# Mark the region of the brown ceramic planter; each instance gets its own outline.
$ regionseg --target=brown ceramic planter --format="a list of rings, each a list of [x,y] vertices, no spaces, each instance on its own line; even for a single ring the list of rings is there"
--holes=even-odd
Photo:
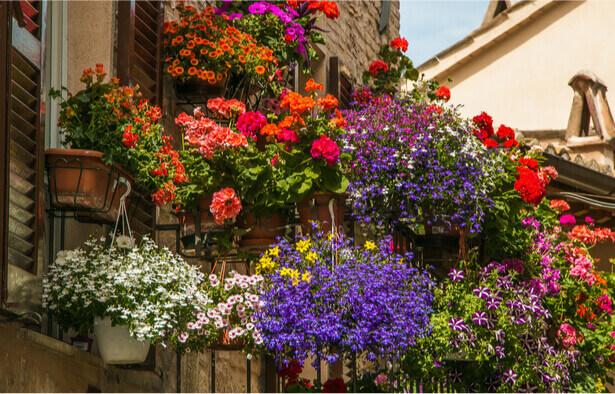
[[[102,153],[97,151],[74,149],[47,149],[45,153],[46,163],[48,167],[49,189],[52,203],[57,206],[70,209],[91,211],[107,219],[115,220],[118,212],[120,197],[128,190],[124,184],[114,182],[120,177],[125,178],[132,184],[133,180],[129,173],[118,165],[108,166],[101,161]]]
[[[338,229],[343,226],[345,209],[344,202],[348,196],[344,194],[339,195],[328,192],[318,192],[313,194],[297,205],[297,208],[301,225],[311,232],[310,221],[319,221],[321,230],[325,232],[331,232],[333,220]],[[331,201],[334,218],[332,218],[329,206]]]
[[[213,350],[225,350],[229,351],[234,350],[240,350],[244,348],[246,342],[242,338],[238,338],[230,339],[229,335],[227,330],[225,329],[218,339],[210,344],[208,347]]]
[[[212,195],[202,195],[199,200],[198,210],[200,215],[200,224],[201,234],[204,234],[210,231],[217,226],[210,211],[210,206],[212,202]],[[181,209],[177,214],[180,226],[180,231],[183,236],[195,234],[195,220],[194,213],[188,210]]]
[[[285,235],[285,227],[287,224],[287,219],[278,213],[274,213],[270,218],[256,218],[251,212],[246,212],[238,218],[237,223],[238,227],[242,229],[251,229],[248,233],[244,234],[238,242],[239,247],[268,247],[275,242],[276,238]]]

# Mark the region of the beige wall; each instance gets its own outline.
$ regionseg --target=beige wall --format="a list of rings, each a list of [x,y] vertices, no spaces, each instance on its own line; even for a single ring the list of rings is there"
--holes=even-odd
[[[439,81],[451,87],[451,103],[463,104],[462,113],[467,116],[472,116],[484,110],[493,116],[495,124],[503,123],[522,130],[543,129],[566,129],[574,92],[567,84],[571,77],[582,69],[591,71],[606,82],[607,88],[615,89],[615,53],[613,49],[615,2],[598,0],[586,2],[560,2],[532,20],[530,25],[507,35],[481,54],[471,58],[464,64],[448,70]],[[429,67],[424,71],[429,78],[442,71],[435,67]],[[607,91],[607,98],[613,103],[615,99],[612,91]],[[451,83],[446,82],[446,77],[453,78]],[[474,38],[477,44],[484,38]]]

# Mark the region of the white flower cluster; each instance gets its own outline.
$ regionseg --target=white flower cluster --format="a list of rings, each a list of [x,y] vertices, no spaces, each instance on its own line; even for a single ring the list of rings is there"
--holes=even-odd
[[[164,337],[167,332],[177,332],[181,315],[205,315],[212,302],[208,294],[200,290],[204,277],[195,266],[189,265],[166,248],[159,249],[152,240],[145,237],[140,245],[132,246],[132,242],[118,242],[119,249],[104,247],[105,238],[86,242],[87,250],[79,248],[71,251],[63,251],[58,253],[55,265],[51,266],[43,281],[43,307],[49,310],[64,329],[74,327],[82,331],[90,330],[94,316],[112,316],[114,323],[127,325],[132,335],[138,339],[149,339],[153,341]]]
[[[206,315],[213,321],[216,329],[223,330],[228,330],[228,335],[231,340],[240,337],[252,341],[257,345],[263,344],[263,340],[261,332],[256,328],[255,324],[257,320],[254,313],[262,309],[264,305],[257,294],[256,286],[263,281],[262,275],[253,275],[249,276],[240,274],[235,271],[231,271],[228,278],[224,279],[224,283],[220,289],[221,282],[215,274],[209,276],[210,285],[213,290],[212,298],[218,302],[214,307],[210,308]]]

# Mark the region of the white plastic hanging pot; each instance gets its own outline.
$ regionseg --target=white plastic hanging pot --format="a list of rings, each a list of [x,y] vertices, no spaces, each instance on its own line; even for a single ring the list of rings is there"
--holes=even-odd
[[[94,333],[96,337],[100,354],[105,364],[134,364],[143,363],[146,359],[149,351],[150,343],[148,340],[140,341],[130,336],[129,329],[125,326],[112,326],[110,317],[106,317],[102,319],[96,317],[94,327]]]

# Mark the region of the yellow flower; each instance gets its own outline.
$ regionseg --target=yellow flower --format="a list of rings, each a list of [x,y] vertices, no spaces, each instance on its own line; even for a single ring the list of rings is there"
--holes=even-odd
[[[279,256],[279,247],[277,246],[268,251],[268,254],[272,256],[277,257]]]
[[[302,274],[302,281],[308,282],[308,283],[310,282],[312,277],[310,272],[306,272]]]
[[[298,278],[294,278],[296,279],[293,279],[292,283],[295,287],[299,282],[299,279]]]
[[[262,256],[256,266],[256,273],[259,274],[264,273],[268,273],[272,272],[276,269],[278,265],[271,258],[271,257],[264,255],[266,256]]]
[[[366,241],[365,244],[365,249],[369,250],[373,250],[377,247],[375,243],[370,241]]]
[[[305,253],[309,248],[311,244],[311,241],[309,240],[301,240],[297,242],[297,246],[296,249],[301,253]]]
[[[306,260],[307,260],[313,263],[315,262],[317,258],[317,254],[315,252],[311,252],[306,255]]]
[[[600,378],[599,377],[595,387],[595,392],[604,392],[606,390]]]
[[[335,236],[335,234],[333,233],[329,233],[328,238],[329,241],[332,241]]]

